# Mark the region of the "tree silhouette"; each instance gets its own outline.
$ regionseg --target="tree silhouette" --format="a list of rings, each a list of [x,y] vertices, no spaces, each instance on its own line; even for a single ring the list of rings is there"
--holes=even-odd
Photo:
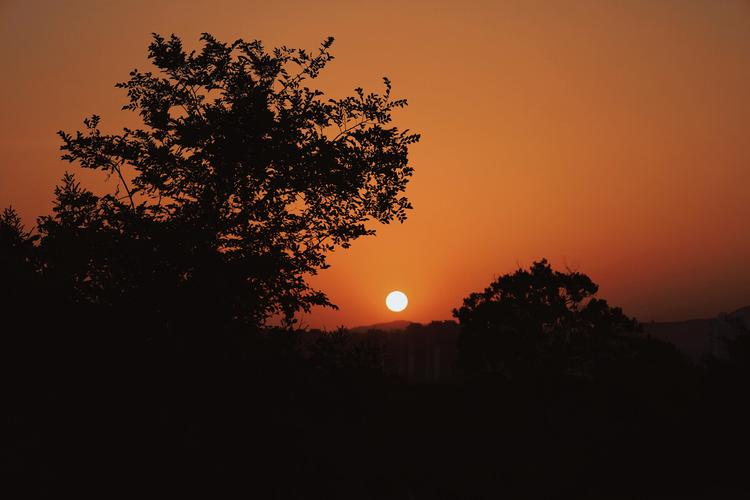
[[[0,215],[0,281],[3,285],[0,289],[0,319],[9,331],[2,340],[7,340],[11,337],[17,336],[17,332],[13,331],[16,324],[25,321],[30,310],[29,304],[35,302],[43,302],[43,290],[40,272],[40,261],[36,244],[38,237],[25,229],[19,216],[13,208],[6,208]],[[16,353],[9,353],[10,349],[1,349],[11,357]]]
[[[459,338],[460,364],[468,372],[497,371],[510,376],[563,361],[572,369],[585,369],[582,364],[589,363],[599,358],[620,333],[639,331],[639,323],[625,316],[620,308],[609,306],[606,301],[595,297],[598,287],[587,275],[573,271],[565,272],[554,271],[545,259],[532,264],[529,270],[519,269],[514,273],[501,276],[482,292],[471,294],[453,314],[459,321],[462,330]]]
[[[260,41],[223,43],[204,33],[202,50],[187,52],[178,37],[163,38],[155,33],[147,55],[160,72],[131,71],[129,80],[116,86],[126,90],[130,101],[123,109],[139,113],[144,126],[117,134],[102,133],[98,115],[84,120],[85,130],[70,134],[61,131],[63,159],[103,172],[119,181],[115,192],[100,197],[81,187],[69,173],[56,191],[55,214],[40,220],[39,228],[51,272],[69,283],[80,301],[102,304],[122,302],[162,318],[177,317],[192,323],[191,311],[200,311],[200,317],[215,327],[228,320],[259,326],[276,316],[293,325],[295,313],[316,306],[333,306],[323,292],[310,288],[305,278],[327,267],[326,254],[338,247],[347,248],[355,238],[375,234],[367,221],[404,221],[411,206],[402,194],[413,171],[407,160],[409,146],[419,140],[419,135],[391,126],[391,112],[407,105],[406,100],[391,98],[391,83],[386,77],[383,95],[357,88],[352,96],[326,100],[322,91],[306,86],[333,58],[329,51],[334,39],[329,37],[315,53],[282,47],[267,51]]]
[[[17,295],[20,287],[25,287],[38,269],[38,264],[35,253],[35,242],[38,238],[25,230],[21,220],[16,211],[12,207],[4,209],[0,217],[0,274],[4,283],[3,292],[9,296],[3,298],[7,300],[13,295]]]

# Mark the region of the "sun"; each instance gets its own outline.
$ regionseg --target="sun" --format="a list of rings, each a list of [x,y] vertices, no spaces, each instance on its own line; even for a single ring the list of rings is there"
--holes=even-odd
[[[387,296],[385,302],[388,309],[394,312],[400,312],[407,308],[408,302],[408,298],[403,292],[399,291],[391,291]]]

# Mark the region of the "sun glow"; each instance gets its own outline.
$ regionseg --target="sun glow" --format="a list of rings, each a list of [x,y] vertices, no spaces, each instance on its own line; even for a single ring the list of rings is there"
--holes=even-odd
[[[388,309],[394,312],[400,312],[407,308],[408,302],[408,298],[403,292],[399,291],[391,291],[387,296],[385,302]]]

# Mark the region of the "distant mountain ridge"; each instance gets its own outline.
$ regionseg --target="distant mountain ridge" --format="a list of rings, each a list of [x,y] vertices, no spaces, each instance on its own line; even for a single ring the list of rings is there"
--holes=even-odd
[[[732,339],[750,328],[750,305],[736,310],[731,313],[723,313],[713,318],[696,319],[681,321],[643,323],[644,333],[656,339],[673,344],[686,356],[690,359],[697,362],[707,355],[722,357],[726,356],[723,338]]]
[[[370,325],[366,325],[350,328],[350,331],[355,332],[366,332],[370,330],[390,331],[405,330],[409,325],[416,324],[422,324],[420,323],[411,321],[403,320],[393,320],[395,321],[388,322],[378,323]]]

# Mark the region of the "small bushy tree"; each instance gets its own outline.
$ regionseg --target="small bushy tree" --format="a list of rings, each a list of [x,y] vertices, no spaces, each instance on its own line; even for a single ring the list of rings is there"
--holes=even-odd
[[[513,273],[501,276],[487,287],[483,292],[473,293],[464,299],[463,305],[452,312],[462,326],[459,341],[460,355],[459,362],[467,372],[493,371],[511,375],[562,363],[574,370],[586,369],[579,363],[591,363],[611,348],[617,337],[624,333],[640,331],[636,320],[629,318],[617,307],[610,307],[606,301],[595,297],[598,287],[587,275],[573,271],[563,272],[553,270],[545,259],[532,264],[529,269],[519,269]]]
[[[3,321],[9,321],[14,313],[18,313],[18,307],[21,302],[29,299],[38,280],[39,263],[37,259],[35,243],[38,237],[25,229],[19,216],[13,207],[5,208],[0,215],[0,280],[3,284],[0,294],[0,307],[7,310],[9,314],[3,315]]]

